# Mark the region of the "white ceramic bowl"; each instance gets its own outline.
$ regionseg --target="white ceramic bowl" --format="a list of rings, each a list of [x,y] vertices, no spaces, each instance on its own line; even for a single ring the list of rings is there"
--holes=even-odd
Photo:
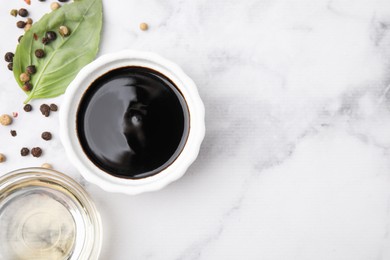
[[[200,146],[205,134],[204,111],[204,106],[199,96],[196,86],[192,80],[184,73],[180,67],[156,54],[131,50],[128,50],[102,56],[82,69],[70,85],[66,91],[64,101],[60,110],[60,135],[67,154],[71,161],[85,178],[87,180],[99,186],[106,191],[124,193],[133,195],[148,191],[152,191],[160,189],[183,176],[187,169],[196,158],[199,152]],[[80,102],[84,94],[90,85],[98,78],[109,71],[114,69],[129,66],[134,66],[150,68],[161,73],[170,79],[176,86],[182,94],[187,104],[189,112],[189,131],[187,141],[180,155],[176,158],[174,162],[155,175],[140,179],[127,179],[113,176],[103,171],[92,162],[84,152],[77,135],[76,122],[77,113]]]

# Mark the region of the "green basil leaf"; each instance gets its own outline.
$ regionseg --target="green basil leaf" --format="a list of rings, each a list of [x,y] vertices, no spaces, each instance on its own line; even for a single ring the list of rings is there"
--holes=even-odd
[[[29,102],[31,99],[56,97],[64,93],[67,87],[77,74],[79,70],[94,59],[99,49],[100,35],[102,24],[102,0],[80,0],[64,6],[43,16],[38,22],[34,23],[30,30],[26,32],[16,49],[13,66],[14,76],[21,89],[24,85],[19,78],[21,73],[25,72],[27,66],[32,65],[36,66],[37,72],[31,76],[30,82],[34,88],[27,93],[28,97],[25,103]],[[54,31],[57,35],[57,39],[43,46],[42,39],[47,31]],[[69,28],[71,33],[68,37],[63,37],[58,33],[59,27],[64,25]],[[45,57],[40,59],[35,56],[35,50],[42,49],[45,51]]]

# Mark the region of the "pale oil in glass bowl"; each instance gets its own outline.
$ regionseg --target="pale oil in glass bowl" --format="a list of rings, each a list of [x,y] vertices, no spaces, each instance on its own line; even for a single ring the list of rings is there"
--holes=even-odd
[[[68,177],[53,171],[35,168],[20,171],[16,174],[12,173],[0,178],[0,242],[0,259],[37,260],[88,259],[97,259],[100,249],[100,219],[93,205],[80,186]]]

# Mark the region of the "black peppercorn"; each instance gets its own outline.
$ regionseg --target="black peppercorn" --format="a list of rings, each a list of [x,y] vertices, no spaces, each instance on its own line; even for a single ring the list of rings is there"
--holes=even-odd
[[[28,148],[24,147],[23,149],[22,147],[20,154],[21,152],[21,156],[25,156],[29,155],[30,151]]]
[[[32,147],[31,154],[35,157],[40,157],[42,154],[42,149],[39,147],[34,147],[33,149]]]
[[[23,86],[22,89],[26,92],[31,91],[33,87],[31,83],[30,82],[26,82]]]
[[[4,57],[6,62],[13,62],[14,54],[11,52],[7,52]]]
[[[17,136],[17,132],[15,130],[11,130],[10,133],[12,137],[13,135],[13,137]]]
[[[49,132],[43,132],[41,136],[43,140],[48,141],[52,139],[52,134]]]
[[[49,31],[45,33],[47,34],[45,35],[47,39],[48,37],[49,41],[53,41],[56,40],[57,36],[55,32],[53,31]]]
[[[29,112],[32,111],[32,106],[30,104],[26,104],[23,109],[24,109],[25,112]]]
[[[7,66],[10,71],[14,70],[13,69],[13,63],[11,62],[10,64],[9,62]]]
[[[43,104],[40,106],[40,110],[43,116],[44,115],[46,117],[48,117],[50,114],[50,108],[47,104]]]
[[[38,58],[42,58],[46,55],[45,54],[44,50],[40,49],[37,49],[35,52],[35,56]]]
[[[23,28],[26,26],[26,22],[22,21],[18,21],[16,25],[17,25],[17,27],[22,29]]]
[[[20,42],[23,37],[23,35],[22,35],[18,37],[18,43],[20,43]]]
[[[51,42],[50,41],[47,37],[46,37],[44,37],[42,38],[42,42],[45,46],[46,45]]]
[[[20,10],[19,8],[18,14],[23,17],[27,17],[28,15],[28,11],[26,9],[22,8]]]
[[[29,65],[31,66],[27,66],[26,71],[27,73],[31,75],[36,73],[36,67],[33,65]]]
[[[54,111],[58,111],[58,106],[55,104],[50,104],[50,110],[56,112]]]

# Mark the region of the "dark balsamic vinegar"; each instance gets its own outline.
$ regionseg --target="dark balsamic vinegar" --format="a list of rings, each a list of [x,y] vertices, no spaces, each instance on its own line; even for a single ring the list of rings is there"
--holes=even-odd
[[[82,148],[91,161],[105,172],[118,177],[135,179],[147,177],[156,174],[171,164],[181,152],[188,136],[189,126],[189,113],[185,100],[174,84],[165,76],[151,69],[140,67],[125,67],[110,71],[93,82],[84,95],[79,106],[77,116],[77,132]]]

